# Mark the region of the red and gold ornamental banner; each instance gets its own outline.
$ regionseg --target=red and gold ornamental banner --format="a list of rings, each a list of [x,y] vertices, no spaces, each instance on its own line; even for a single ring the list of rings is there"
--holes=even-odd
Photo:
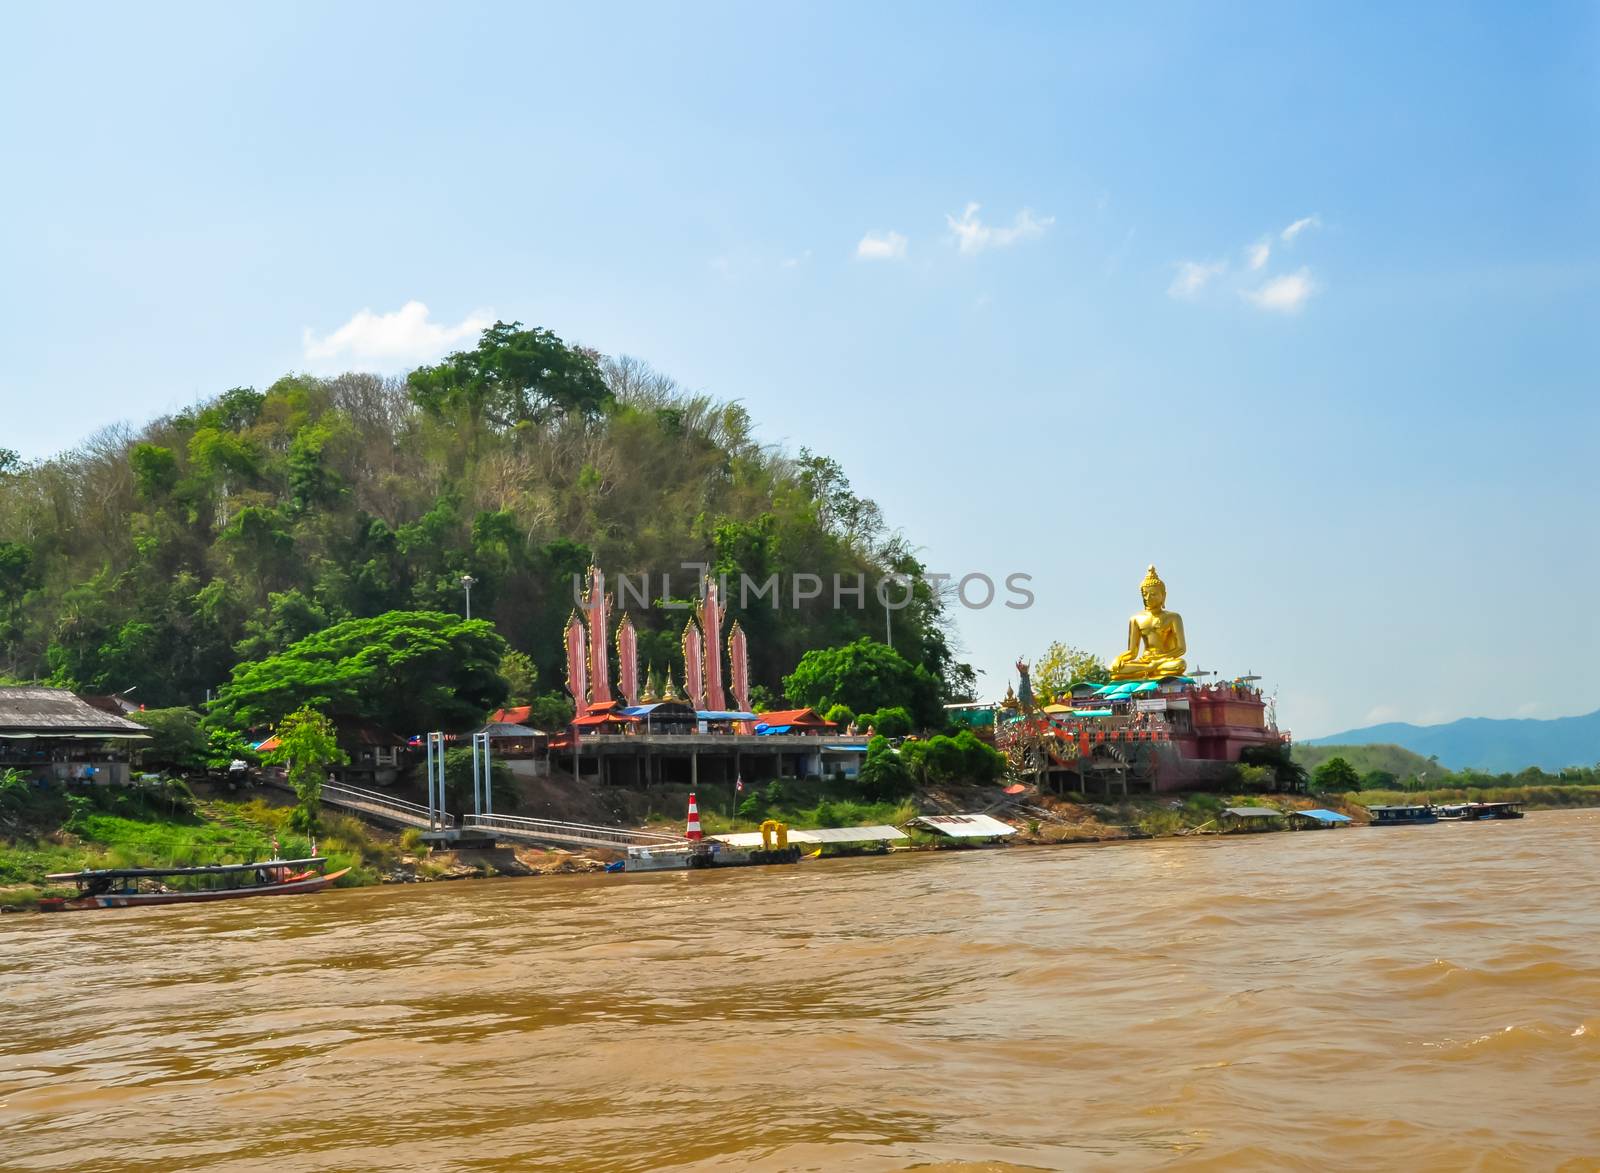
[[[589,570],[585,606],[587,616],[589,665],[588,670],[588,682],[592,701],[597,704],[611,701],[607,632],[610,605],[605,593],[603,573],[594,565]]]
[[[701,630],[691,618],[685,625],[682,643],[684,659],[684,685],[689,703],[697,708],[704,707],[704,643]]]
[[[567,686],[580,713],[587,702],[588,686],[588,659],[584,625],[574,610],[569,620],[564,633],[567,666]]]
[[[731,628],[728,641],[731,689],[738,709],[743,712],[750,712],[749,656],[746,635],[737,619]]]
[[[636,706],[639,702],[637,634],[630,616],[625,612],[617,630],[616,641],[619,661],[618,684],[623,697],[629,706]]]
[[[717,580],[708,575],[705,579],[700,608],[701,629],[703,633],[705,705],[709,710],[724,711],[727,707],[721,664],[722,642],[722,626],[727,608],[720,600]]]

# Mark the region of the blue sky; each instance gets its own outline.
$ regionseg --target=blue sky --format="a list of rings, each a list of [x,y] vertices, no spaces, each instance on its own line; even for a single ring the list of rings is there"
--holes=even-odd
[[[757,6],[276,5],[11,10],[0,90],[0,138],[9,167],[0,195],[0,444],[43,457],[120,418],[138,422],[203,396],[296,370],[406,369],[496,316],[550,327],[568,339],[643,358],[691,388],[744,401],[770,440],[832,453],[941,572],[1032,573],[1036,606],[958,613],[960,636],[990,691],[1003,691],[1009,663],[1057,638],[1110,655],[1119,649],[1146,563],[1157,563],[1202,667],[1263,674],[1285,725],[1308,737],[1375,720],[1577,713],[1600,706],[1596,450],[1600,435],[1600,10],[1593,6],[1161,6],[1136,14],[1045,5]]]

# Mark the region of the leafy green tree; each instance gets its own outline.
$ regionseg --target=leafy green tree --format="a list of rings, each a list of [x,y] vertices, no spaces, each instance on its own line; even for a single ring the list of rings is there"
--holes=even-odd
[[[530,713],[528,723],[539,732],[550,732],[560,730],[569,725],[575,716],[575,707],[568,693],[551,691],[534,697],[529,701]]]
[[[970,783],[982,785],[997,782],[1003,777],[1006,766],[1005,756],[998,750],[980,739],[970,729],[962,729],[953,739],[962,756],[962,771]]]
[[[204,767],[207,747],[206,735],[201,727],[199,714],[195,710],[183,707],[141,711],[134,719],[150,732],[151,738],[141,749],[140,758],[146,767],[167,768],[183,771]]]
[[[875,736],[868,742],[868,750],[857,777],[863,792],[872,800],[886,801],[901,797],[911,792],[914,784],[911,773],[906,764],[883,736]]]
[[[595,416],[612,398],[593,352],[569,346],[548,329],[524,329],[521,322],[497,322],[484,333],[475,349],[453,353],[436,365],[417,368],[408,379],[414,401],[432,415],[463,414],[475,427],[483,423],[506,429],[522,422],[543,423],[564,412]]]
[[[912,732],[913,726],[912,716],[904,706],[884,707],[875,712],[861,715],[863,722],[876,733],[888,738],[901,738]]]
[[[847,728],[855,719],[855,715],[849,707],[843,704],[834,704],[829,708],[824,716],[825,720],[838,726],[842,729]]]
[[[1368,771],[1361,776],[1358,788],[1364,790],[1387,790],[1395,788],[1398,783],[1398,776],[1391,771],[1375,768]]]
[[[290,824],[296,830],[306,834],[316,834],[320,826],[320,799],[324,778],[331,765],[348,763],[348,755],[339,747],[333,722],[313,708],[304,707],[283,718],[275,732],[280,745],[267,756],[270,762],[285,765],[287,777],[299,800],[290,817]]]
[[[134,444],[129,453],[129,462],[132,468],[139,494],[147,500],[159,500],[171,492],[179,480],[180,472],[177,457],[170,448],[151,443]]]
[[[843,704],[858,713],[875,712],[883,708],[905,708],[917,728],[936,728],[943,725],[940,681],[921,664],[913,665],[888,646],[864,636],[846,646],[808,651],[784,682],[785,693],[791,702],[823,711],[835,704]]]
[[[239,730],[264,727],[299,709],[312,706],[337,718],[353,718],[404,732],[440,729],[459,733],[476,725],[506,698],[507,684],[498,669],[507,646],[490,623],[437,612],[392,612],[369,619],[353,619],[328,627],[263,660],[239,665],[212,705],[211,722]]]
[[[1003,755],[974,736],[970,730],[964,730],[955,736],[938,735],[925,740],[909,740],[900,744],[900,755],[916,781],[928,785],[945,785],[958,784],[987,785],[996,781],[1004,774],[1005,760]]]
[[[1361,786],[1361,779],[1355,770],[1345,758],[1337,756],[1328,759],[1319,765],[1313,773],[1313,782],[1317,790],[1325,792],[1345,792],[1359,790]]]
[[[508,704],[516,706],[529,704],[534,695],[537,682],[537,671],[530,656],[514,650],[508,650],[501,660],[500,673],[508,683]]]
[[[1285,745],[1248,745],[1240,752],[1239,761],[1242,765],[1265,766],[1272,770],[1277,787],[1285,791],[1303,791],[1309,782],[1305,768],[1292,759],[1289,748]]]
[[[298,589],[269,594],[266,613],[256,615],[245,621],[246,636],[236,646],[237,655],[245,659],[260,659],[280,651],[328,625],[328,615],[324,609]]]
[[[1054,640],[1030,667],[1030,677],[1035,696],[1040,704],[1050,704],[1080,682],[1104,683],[1110,679],[1109,670],[1101,659],[1093,653],[1072,647]]]
[[[235,759],[251,764],[256,764],[261,760],[251,743],[238,733],[228,729],[213,727],[206,731],[204,751],[201,764],[208,770],[215,771],[226,770]]]
[[[471,748],[447,749],[445,756],[446,797],[449,809],[466,812],[471,807],[473,791]],[[492,805],[497,812],[508,812],[516,809],[520,799],[510,767],[502,760],[491,758],[491,781]]]

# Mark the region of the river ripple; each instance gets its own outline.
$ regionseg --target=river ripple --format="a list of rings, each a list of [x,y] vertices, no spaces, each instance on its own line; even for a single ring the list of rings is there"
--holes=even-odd
[[[719,873],[440,884],[220,905],[0,919],[0,1168],[20,1170],[324,1170],[1073,1168],[1600,1168],[1600,811],[1540,813],[1518,822],[918,855]]]

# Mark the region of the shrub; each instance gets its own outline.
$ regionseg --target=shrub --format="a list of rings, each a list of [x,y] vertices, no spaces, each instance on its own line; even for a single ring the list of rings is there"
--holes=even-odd
[[[873,728],[876,734],[889,738],[903,737],[912,732],[913,722],[910,712],[904,707],[897,706],[883,708],[872,714],[864,715],[862,719]]]
[[[824,719],[837,725],[842,729],[850,725],[855,719],[855,715],[849,707],[841,703],[832,705],[824,715]]]
[[[900,797],[913,790],[913,778],[900,754],[890,747],[884,736],[873,736],[869,744],[867,754],[860,771],[861,788],[867,796],[882,801]]]

